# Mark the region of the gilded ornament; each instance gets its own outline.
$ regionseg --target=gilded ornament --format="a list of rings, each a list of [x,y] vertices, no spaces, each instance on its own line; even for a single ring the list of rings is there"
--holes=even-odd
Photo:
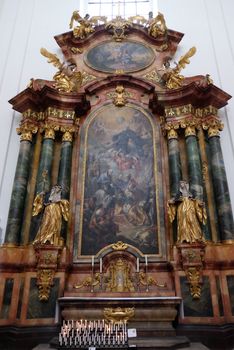
[[[83,53],[83,49],[82,49],[75,47],[71,47],[70,50],[72,53],[77,54],[78,53],[79,54]]]
[[[128,21],[141,25],[145,25],[147,23],[147,19],[143,16],[137,15],[136,16],[132,16],[128,18]]]
[[[108,22],[105,27],[107,30],[111,30],[113,34],[113,38],[114,40],[119,42],[126,38],[126,33],[128,29],[132,27],[132,23],[128,20],[123,19],[121,16],[117,16],[116,18]]]
[[[194,199],[189,191],[189,187],[188,183],[184,181],[180,181],[180,197],[177,199],[173,198],[168,201],[168,214],[171,224],[175,219],[177,215],[177,243],[181,243],[185,242],[188,243],[200,242],[204,243],[205,241],[199,222],[205,224],[207,219],[206,210],[204,206],[204,203],[197,199]]]
[[[139,284],[145,286],[156,286],[162,288],[166,288],[167,286],[167,284],[165,283],[161,284],[156,281],[158,280],[155,280],[152,276],[148,276],[146,273],[142,272],[140,272],[139,275]]]
[[[97,79],[97,77],[93,75],[88,73],[85,71],[83,71],[82,74],[82,86],[86,85],[88,83],[93,81]]]
[[[116,308],[104,308],[104,313],[103,311],[104,317],[104,318],[111,322],[116,323],[124,322],[128,322],[129,319],[134,317],[135,312],[135,308],[134,307],[130,308],[131,307],[125,308],[118,307]]]
[[[187,126],[185,130],[185,137],[192,136],[196,136],[196,131],[195,126]]]
[[[213,84],[213,81],[209,74],[206,74],[205,79],[206,77],[207,84],[209,85]]]
[[[92,33],[94,32],[94,26],[102,24],[107,22],[107,17],[105,16],[94,16],[90,17],[87,13],[84,18],[80,16],[79,11],[74,11],[71,18],[69,26],[70,29],[74,28],[73,29],[73,33],[74,37],[80,39],[84,39]],[[73,28],[74,21],[78,22],[78,26],[77,26]]]
[[[115,74],[120,75],[122,75],[126,72],[122,69],[116,69],[115,72]]]
[[[218,126],[210,126],[208,129],[208,136],[209,138],[218,136],[219,138],[220,134],[220,131]]]
[[[159,12],[158,11],[158,15],[154,18],[148,20],[148,34],[154,38],[156,38],[160,36],[164,36],[166,34],[167,30],[165,19],[163,14]]]
[[[44,138],[47,139],[53,139],[54,141],[55,137],[55,133],[54,129],[47,128],[45,131],[45,133]]]
[[[178,62],[174,68],[170,68],[170,63],[168,60],[164,65],[164,72],[162,75],[162,79],[164,80],[165,84],[168,89],[176,89],[181,87],[184,79],[184,76],[179,74],[184,67],[185,69],[186,64],[189,64],[190,62],[189,58],[193,56],[196,52],[196,48],[192,47],[185,55],[180,58]]]
[[[64,132],[63,136],[62,137],[62,142],[72,142],[72,140],[73,138],[71,133],[69,132]]]
[[[74,120],[75,118],[75,111],[66,111],[51,107],[48,107],[45,113],[47,117],[49,117],[61,119]]]
[[[33,119],[38,120],[40,119],[39,114],[41,114],[30,109],[28,109],[22,113],[23,117],[23,119]]]
[[[37,273],[37,284],[39,292],[39,300],[42,301],[48,301],[50,293],[51,288],[53,284],[54,271],[51,269],[39,269]]]
[[[118,241],[118,242],[111,245],[111,248],[116,251],[122,251],[127,249],[128,248],[128,244],[121,242],[123,241]]]
[[[162,52],[168,49],[168,43],[165,43],[160,46],[158,46],[154,49],[158,52]]]
[[[167,136],[168,140],[173,139],[177,139],[178,138],[178,134],[176,130],[174,129],[170,129],[167,134]]]
[[[37,194],[34,200],[32,216],[37,216],[44,209],[42,220],[38,231],[36,237],[33,242],[34,245],[43,244],[47,244],[59,246],[63,246],[63,240],[60,235],[62,222],[62,218],[66,221],[68,221],[69,215],[69,201],[61,198],[62,187],[58,185],[54,185],[47,197],[44,192]]]
[[[77,284],[72,287],[75,289],[81,289],[81,288],[90,286],[94,287],[98,285],[100,285],[101,278],[100,273],[97,273],[93,276],[95,277],[89,276],[85,279],[84,280],[81,284]]]
[[[21,134],[20,139],[20,141],[30,141],[31,143],[32,139],[32,134],[29,130],[29,132],[25,132]]]
[[[74,37],[80,39],[84,39],[89,35],[94,32],[94,30],[93,25],[89,19],[89,15],[87,14],[84,18],[80,16],[79,11],[74,11],[71,18],[69,25],[69,29],[73,29],[73,33]],[[74,22],[75,20],[78,24],[79,25],[73,28],[73,27]]]
[[[48,58],[48,63],[52,63],[55,67],[59,68],[58,73],[57,71],[53,78],[55,82],[55,87],[58,91],[70,93],[71,92],[78,92],[81,86],[82,82],[82,74],[81,72],[76,70],[76,65],[74,64],[70,64],[66,66],[64,62],[62,64],[57,56],[57,55],[51,53],[44,48],[41,48],[40,53],[44,56]]]
[[[200,299],[201,295],[201,281],[200,283],[201,275],[200,268],[194,267],[190,267],[185,271],[189,283],[190,285],[190,292],[193,299]]]
[[[33,124],[26,122],[25,122],[21,124],[19,128],[16,129],[18,135],[22,135],[20,137],[20,141],[32,141],[32,134],[36,134],[38,130],[38,127]]]
[[[135,291],[134,286],[131,279],[131,266],[125,259],[119,258],[113,261],[112,261],[108,269],[108,275],[109,273],[106,291],[117,292],[126,292]]]
[[[157,70],[154,70],[150,72],[143,76],[143,78],[147,79],[148,80],[153,82],[154,83],[159,83],[161,80],[161,78],[158,73]]]
[[[116,106],[121,107],[125,105],[126,105],[127,101],[127,97],[132,97],[132,94],[128,92],[126,92],[124,87],[121,85],[117,85],[115,92],[111,92],[107,94],[107,98],[108,97],[113,99],[113,102]]]

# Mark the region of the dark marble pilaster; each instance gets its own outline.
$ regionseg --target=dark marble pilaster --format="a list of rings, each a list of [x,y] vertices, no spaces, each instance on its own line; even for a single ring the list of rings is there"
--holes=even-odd
[[[7,226],[6,230],[5,243],[18,244],[20,243],[20,233],[24,210],[25,200],[27,191],[27,187],[28,179],[30,169],[31,149],[31,145],[32,135],[30,132],[21,135],[21,140],[18,159],[16,169],[13,187],[11,199],[8,219]]]
[[[187,148],[188,164],[189,179],[190,191],[193,195],[194,197],[199,199],[203,201],[203,193],[202,172],[201,163],[199,149],[196,135],[196,131],[195,127],[187,127],[185,131],[186,145]]]
[[[168,143],[169,164],[170,183],[170,187],[171,197],[175,197],[179,192],[180,182],[182,180],[181,167],[180,153],[179,150],[178,137],[177,132],[173,129],[172,129],[167,133]]]
[[[46,192],[50,190],[51,184],[51,177],[52,163],[53,157],[54,143],[55,133],[53,129],[46,129],[45,134],[42,146],[40,160],[38,172],[37,177],[36,190],[36,194],[42,192],[42,191]]]
[[[72,149],[72,134],[69,132],[65,132],[63,135],[62,142],[60,160],[58,178],[58,184],[62,186],[62,198],[65,199],[69,199],[70,191],[71,169]]]
[[[218,214],[219,228],[221,240],[224,241],[234,240],[234,230],[233,217],[228,186],[225,169],[222,152],[220,141],[218,128],[214,127],[210,127],[208,131],[209,142],[210,154],[210,160],[212,173],[214,193]]]

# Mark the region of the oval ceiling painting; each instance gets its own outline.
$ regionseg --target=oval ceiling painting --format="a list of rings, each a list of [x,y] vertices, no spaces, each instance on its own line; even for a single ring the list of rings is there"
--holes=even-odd
[[[109,42],[104,42],[90,49],[86,55],[85,60],[86,64],[92,68],[99,71],[110,73],[115,73],[121,71],[126,72],[133,72],[141,70],[149,66],[153,62],[155,55],[153,50],[149,47],[143,44],[138,42],[130,41],[119,42],[107,41]]]

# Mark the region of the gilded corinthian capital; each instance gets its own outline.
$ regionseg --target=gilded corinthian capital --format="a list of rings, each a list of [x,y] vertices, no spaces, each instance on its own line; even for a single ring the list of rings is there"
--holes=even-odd
[[[213,137],[218,136],[220,135],[220,131],[218,125],[214,126],[212,126],[208,128],[208,136],[209,138]]]
[[[168,129],[167,136],[168,140],[173,139],[177,139],[178,138],[178,134],[176,130],[174,129],[170,129],[169,131]]]
[[[196,131],[195,126],[188,126],[187,128],[186,126],[185,133],[185,137],[192,136],[196,136]]]

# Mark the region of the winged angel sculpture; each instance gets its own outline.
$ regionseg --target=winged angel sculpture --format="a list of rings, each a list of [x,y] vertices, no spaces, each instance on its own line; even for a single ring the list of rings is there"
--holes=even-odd
[[[107,17],[103,16],[94,16],[90,17],[87,13],[84,18],[79,14],[79,11],[74,11],[71,18],[69,26],[71,30],[73,28],[73,30],[73,34],[75,38],[82,39],[86,38],[88,35],[94,32],[94,25],[96,25],[100,22],[106,23],[107,19]],[[78,26],[74,27],[74,29],[73,26],[75,20],[78,24]]]
[[[56,54],[53,54],[48,51],[44,48],[41,48],[40,52],[44,57],[48,58],[48,63],[52,63],[55,67],[59,69],[57,73],[55,74],[53,78],[56,82],[55,86],[58,91],[65,92],[78,92],[79,89],[82,83],[82,74],[81,72],[76,70],[76,65],[74,64],[67,65],[63,62],[62,64]]]
[[[196,52],[196,47],[192,47],[184,56],[181,56],[178,62],[174,68],[170,68],[170,64],[168,60],[164,66],[165,73],[162,75],[162,79],[165,81],[167,89],[176,89],[182,86],[182,83],[184,79],[184,76],[180,74],[181,70],[185,68],[186,64],[189,64],[190,62],[189,58],[193,56]]]

